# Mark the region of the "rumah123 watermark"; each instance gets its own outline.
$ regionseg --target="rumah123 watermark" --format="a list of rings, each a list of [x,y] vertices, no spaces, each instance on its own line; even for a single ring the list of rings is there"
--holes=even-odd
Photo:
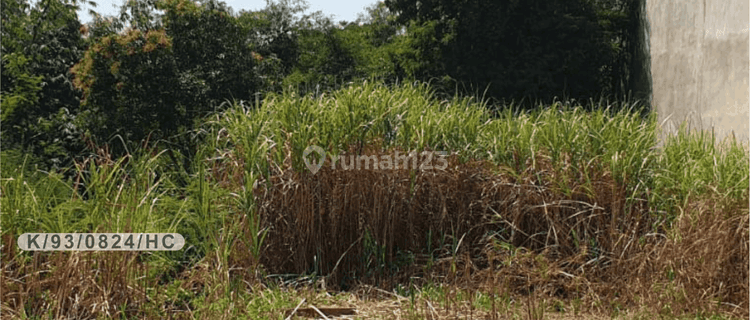
[[[399,170],[403,169],[408,170],[444,170],[449,166],[446,157],[448,153],[444,151],[425,151],[419,152],[415,151],[403,152],[397,150],[393,154],[373,155],[349,155],[343,154],[330,156],[331,159],[330,163],[332,171],[338,168],[345,170]],[[326,152],[320,147],[315,144],[306,148],[303,153],[303,160],[308,169],[314,174],[325,164]],[[318,155],[314,158],[313,153]]]

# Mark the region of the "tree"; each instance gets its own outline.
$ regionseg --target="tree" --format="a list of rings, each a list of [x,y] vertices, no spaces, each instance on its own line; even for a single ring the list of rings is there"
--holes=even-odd
[[[285,81],[285,86],[302,86],[306,88],[321,88],[325,90],[336,88],[341,84],[358,76],[352,44],[342,35],[346,32],[329,25],[319,29],[312,29],[302,30],[299,37],[300,57],[298,62],[294,66],[293,72]]]
[[[371,44],[375,47],[380,47],[391,43],[399,32],[400,27],[397,22],[396,16],[389,10],[385,3],[381,1],[366,8],[367,14],[360,14],[354,24],[360,24],[368,28],[369,33],[368,36]]]
[[[188,85],[187,91],[199,93],[190,97],[193,103],[205,104],[190,115],[200,115],[212,106],[218,105],[226,99],[250,100],[259,86],[259,80],[254,71],[256,61],[248,45],[247,35],[243,33],[243,29],[228,7],[224,3],[213,0],[206,1],[199,7],[186,0],[169,0],[161,3],[157,8],[165,10],[164,27],[174,46],[174,56],[183,86]]]
[[[650,94],[648,56],[644,35],[645,21],[645,1],[641,0],[635,1],[613,0],[598,0],[594,1],[600,25],[604,31],[606,40],[610,45],[610,61],[604,70],[604,75],[608,92],[618,98],[623,98],[632,94],[633,99],[647,100]]]
[[[268,0],[265,8],[254,12],[242,11],[238,19],[249,39],[249,45],[259,58],[259,65],[258,72],[266,79],[264,87],[267,91],[279,91],[290,86],[297,86],[304,83],[317,83],[343,77],[332,75],[331,69],[349,70],[338,66],[343,63],[349,65],[352,59],[348,55],[340,56],[325,56],[324,51],[332,55],[331,50],[338,52],[345,53],[345,49],[340,48],[340,40],[337,36],[329,19],[320,12],[306,13],[309,6],[305,0],[288,0],[274,1]],[[325,66],[328,62],[332,63],[333,67]],[[329,71],[324,71],[320,69],[329,69]]]
[[[290,73],[300,54],[300,50],[298,42],[299,31],[303,28],[302,21],[312,17],[303,13],[310,7],[306,2],[285,0],[278,2],[268,1],[265,8],[256,12],[241,11],[238,21],[248,36],[249,44],[253,50],[263,57],[272,57],[279,60],[281,65],[281,73],[285,75]]]
[[[99,144],[105,144],[113,135],[119,135],[127,142],[139,142],[154,131],[167,135],[175,132],[180,125],[185,125],[184,111],[179,109],[186,98],[180,93],[177,78],[178,70],[171,52],[173,44],[163,31],[150,31],[146,34],[136,29],[121,35],[105,36],[87,50],[84,58],[71,70],[75,75],[74,85],[83,92],[82,105],[83,109],[80,115],[80,123],[86,130],[88,135]]]
[[[80,34],[81,26],[77,19],[78,1],[42,0],[32,6],[25,0],[2,0],[2,87],[0,107],[2,111],[2,142],[5,148],[17,148],[43,159],[47,167],[60,166],[70,162],[70,155],[83,149],[76,127],[72,123],[79,104],[79,96],[73,87],[69,70],[80,58],[85,47],[85,43]]]
[[[406,0],[388,0],[384,3],[395,13],[400,24],[409,28],[407,32],[418,40],[412,42],[418,55],[410,63],[418,68],[410,71],[421,78],[446,75],[459,81],[475,92],[482,92],[486,87],[491,96],[498,98],[520,99],[525,98],[548,100],[566,95],[572,97],[590,97],[598,95],[602,89],[600,70],[607,62],[607,45],[597,21],[596,12],[588,1],[576,0],[483,1],[479,0],[428,0],[415,2]]]
[[[111,24],[119,23],[118,27],[98,26],[98,30],[113,30],[118,33],[101,32],[101,38],[95,39],[81,62],[73,68],[76,87],[83,91],[81,124],[98,143],[108,143],[114,135],[119,135],[130,145],[146,140],[166,139],[184,130],[191,130],[195,118],[203,116],[228,99],[250,100],[260,81],[255,73],[255,60],[237,20],[223,3],[212,1],[197,4],[186,0],[168,0],[139,4],[132,1],[128,6],[139,10],[124,9],[121,18],[131,18],[130,22],[112,19]],[[152,4],[151,10],[165,10],[162,17],[145,10]],[[125,150],[112,148],[121,154]],[[130,27],[121,31],[127,22]],[[188,146],[183,144],[187,152]]]

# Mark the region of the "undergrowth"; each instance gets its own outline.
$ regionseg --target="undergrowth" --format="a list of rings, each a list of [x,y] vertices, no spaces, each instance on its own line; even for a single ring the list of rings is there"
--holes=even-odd
[[[509,107],[492,113],[486,104],[469,98],[436,99],[425,84],[390,87],[366,82],[320,96],[299,96],[292,91],[267,97],[261,106],[247,107],[239,103],[209,117],[195,134],[203,139],[189,173],[170,165],[174,150],[160,149],[158,143],[112,160],[105,145],[71,169],[75,175],[35,171],[32,159],[3,150],[0,189],[2,249],[1,313],[16,318],[153,318],[171,316],[182,318],[281,318],[295,306],[325,304],[367,309],[369,299],[383,294],[396,301],[405,318],[426,319],[458,316],[543,318],[547,312],[588,313],[673,318],[748,317],[748,148],[731,139],[719,142],[709,135],[684,128],[658,146],[656,116],[625,105],[603,105],[591,112],[570,103],[556,103],[528,112]],[[29,232],[178,232],[186,237],[185,249],[175,252],[24,252],[15,247],[17,236]],[[446,169],[346,169],[332,165],[331,157],[367,156],[375,159],[412,151],[445,151]],[[302,154],[312,145],[322,147],[327,157],[321,169],[313,173],[306,166]],[[341,302],[325,292],[349,291],[352,296]]]

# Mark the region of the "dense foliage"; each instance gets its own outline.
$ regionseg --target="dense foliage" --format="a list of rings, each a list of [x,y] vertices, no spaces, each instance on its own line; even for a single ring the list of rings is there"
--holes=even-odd
[[[565,97],[588,99],[602,94],[621,95],[626,88],[620,86],[624,69],[622,44],[633,39],[623,37],[630,32],[637,32],[637,28],[628,31],[629,22],[628,13],[636,4],[628,5],[621,1],[536,0],[528,1],[430,0],[426,1],[388,0],[385,4],[395,13],[400,24],[408,27],[415,37],[411,46],[417,49],[414,66],[410,71],[420,78],[449,76],[468,87],[470,92],[487,92],[492,98],[521,99],[526,98],[546,100]]]
[[[80,150],[82,146],[76,136],[76,129],[71,123],[77,112],[79,94],[73,88],[71,75],[68,71],[82,56],[85,46],[79,30],[80,26],[76,16],[77,3],[73,1],[44,0],[36,2],[34,6],[23,0],[2,0],[2,86],[0,90],[2,115],[2,144],[5,149],[12,148],[39,155],[44,155],[45,167],[70,165],[67,153]]]
[[[294,90],[302,94],[331,92],[346,83],[370,79],[385,82],[430,81],[441,95],[478,94],[497,100],[531,101],[570,97],[585,99],[603,96],[620,98],[639,87],[638,4],[619,0],[488,1],[429,0],[423,1],[390,0],[373,4],[355,21],[333,21],[320,12],[309,13],[304,0],[269,1],[263,10],[234,12],[221,1],[155,0],[126,1],[117,17],[97,16],[91,24],[81,25],[75,13],[79,4],[71,0],[43,0],[33,5],[28,0],[3,0],[2,75],[2,144],[32,154],[46,161],[46,166],[68,167],[74,157],[84,155],[85,147],[106,144],[115,155],[148,141],[165,141],[181,155],[190,158],[195,147],[188,135],[196,120],[219,108],[225,101],[247,101],[248,106],[272,92]]]
[[[326,279],[325,296],[363,284],[404,294],[407,285],[418,292],[431,284],[476,288],[446,308],[439,299],[431,302],[435,307],[474,315],[494,311],[488,304],[467,310],[458,305],[474,306],[480,294],[506,297],[498,306],[528,299],[529,284],[554,290],[536,290],[541,299],[588,306],[605,315],[636,310],[640,318],[680,319],[710,310],[739,313],[748,300],[748,151],[738,142],[718,145],[710,134],[690,135],[686,129],[656,149],[657,123],[654,113],[645,121],[627,108],[616,112],[603,106],[592,113],[572,104],[555,103],[542,110],[519,114],[510,109],[493,115],[483,103],[470,98],[436,98],[427,84],[389,86],[365,81],[317,98],[290,92],[268,95],[261,106],[250,109],[238,102],[203,123],[197,170],[189,175],[190,184],[180,184],[180,172],[164,171],[166,153],[136,152],[131,158],[111,159],[104,154],[77,167],[81,184],[60,183],[57,175],[40,173],[22,154],[3,151],[0,172],[2,241],[9,244],[26,232],[173,232],[185,236],[185,245],[180,251],[83,253],[79,254],[25,252],[13,246],[3,252],[4,277],[14,281],[1,281],[3,310],[16,318],[51,318],[55,315],[74,315],[78,318],[227,318],[274,319],[309,297],[318,279]],[[412,170],[395,169],[399,150],[452,150],[446,170],[436,170],[442,157],[420,158],[434,169]],[[314,143],[326,152],[324,165],[314,173],[305,168],[304,150]],[[395,296],[382,319],[414,308],[406,300]],[[277,305],[262,296],[277,299],[294,285],[304,289]],[[374,161],[362,167],[354,164],[355,151]],[[79,291],[90,293],[79,300],[68,298]],[[500,312],[494,318],[523,318]],[[495,279],[528,279],[502,283]],[[501,296],[492,289],[505,285]],[[717,281],[739,285],[716,286]]]
[[[164,27],[154,27],[157,23],[140,22],[134,14],[130,29],[123,32],[107,35],[95,40],[80,63],[72,69],[76,77],[75,86],[83,92],[82,108],[84,118],[81,123],[90,135],[101,143],[115,135],[119,135],[129,142],[138,142],[147,138],[156,139],[167,138],[185,129],[191,129],[193,119],[202,116],[227,99],[249,100],[261,81],[254,71],[255,63],[252,52],[246,48],[240,26],[222,4],[210,2],[200,6],[188,1],[167,1],[158,3],[157,8],[167,12],[159,21]]]
[[[319,12],[310,13],[304,0],[268,0],[264,10],[235,12],[219,0],[127,0],[117,16],[99,17],[83,26],[76,16],[80,0],[1,0],[0,176],[1,240],[7,244],[27,232],[175,232],[185,236],[186,246],[180,251],[75,254],[22,252],[15,246],[3,246],[0,309],[15,318],[158,318],[166,314],[203,319],[275,317],[301,303],[297,296],[269,309],[286,288],[264,295],[261,283],[325,284],[322,294],[354,284],[380,284],[383,288],[411,298],[411,315],[419,286],[432,279],[494,289],[482,298],[480,290],[442,299],[472,309],[446,308],[453,313],[473,314],[475,305],[504,296],[498,305],[524,307],[514,292],[527,299],[530,318],[537,294],[548,294],[556,310],[560,298],[572,300],[575,315],[582,304],[617,316],[632,305],[649,305],[660,317],[725,309],[747,318],[748,284],[748,151],[736,142],[717,147],[712,135],[691,135],[685,127],[657,148],[656,114],[644,118],[626,101],[585,101],[602,97],[621,99],[632,91],[640,99],[648,89],[641,22],[645,0],[390,0],[372,5],[354,21],[334,21]],[[380,150],[397,154],[405,150],[450,150],[450,167],[445,171],[344,169],[345,155],[376,159]],[[305,150],[312,145],[322,146],[336,170],[323,166],[314,178],[305,168]],[[498,101],[550,100],[556,97],[580,100],[552,103],[531,112]],[[390,160],[383,160],[380,169],[392,169]],[[503,285],[497,279],[524,279]],[[285,280],[290,273],[310,276]],[[721,250],[704,250],[706,242]]]

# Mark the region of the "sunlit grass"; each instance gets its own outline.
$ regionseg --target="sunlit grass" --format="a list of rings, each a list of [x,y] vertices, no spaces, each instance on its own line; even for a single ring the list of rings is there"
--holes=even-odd
[[[661,151],[657,155],[653,171],[652,192],[652,201],[662,205],[658,209],[673,212],[679,207],[687,207],[687,201],[708,193],[713,194],[724,200],[748,200],[748,179],[750,175],[750,165],[748,158],[748,146],[739,142],[732,136],[727,137],[722,141],[717,141],[713,135],[704,131],[690,131],[684,123],[675,135],[667,136]]]
[[[636,108],[602,106],[594,111],[566,103],[557,103],[526,112],[510,106],[495,114],[483,102],[470,98],[436,99],[427,85],[406,84],[392,87],[366,81],[322,96],[301,96],[291,91],[267,96],[259,106],[247,106],[237,103],[205,120],[198,133],[202,138],[192,170],[187,187],[176,182],[177,173],[168,170],[165,152],[137,151],[125,158],[111,160],[102,155],[77,163],[77,180],[64,180],[60,174],[36,171],[26,158],[3,152],[3,160],[18,163],[18,167],[3,166],[0,195],[2,236],[33,232],[179,232],[189,241],[182,253],[156,253],[148,259],[155,267],[150,276],[154,286],[160,281],[170,283],[179,277],[174,273],[157,280],[159,274],[175,270],[176,266],[209,270],[193,276],[204,280],[207,288],[197,295],[173,286],[167,289],[184,298],[180,303],[191,305],[194,317],[278,318],[277,310],[293,308],[298,297],[280,290],[262,291],[265,296],[251,295],[231,267],[239,258],[253,260],[243,272],[254,276],[267,231],[261,225],[254,192],[258,183],[283,170],[307,171],[301,155],[308,146],[319,145],[330,155],[350,154],[365,146],[385,150],[438,150],[457,154],[461,162],[485,160],[515,176],[540,167],[538,163],[550,162],[555,171],[556,185],[565,195],[573,195],[572,182],[588,181],[583,188],[594,189],[595,173],[606,172],[625,187],[627,202],[646,201],[650,212],[670,222],[689,206],[691,200],[706,196],[730,203],[747,202],[750,171],[747,146],[730,139],[718,143],[707,133],[690,133],[685,127],[657,148],[658,126],[655,113],[643,118]],[[451,306],[451,299],[470,300],[481,310],[503,307],[507,311],[510,297],[488,298],[487,293],[467,292],[451,295],[440,286],[426,286],[412,293],[443,307]],[[240,245],[247,249],[247,257],[232,257],[233,248]]]

